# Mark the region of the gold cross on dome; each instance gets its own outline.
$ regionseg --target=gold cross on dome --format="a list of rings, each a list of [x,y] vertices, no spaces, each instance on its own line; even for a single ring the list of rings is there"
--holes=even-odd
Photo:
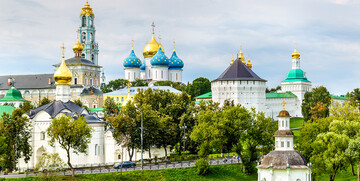
[[[294,42],[295,48],[296,50],[296,41]]]
[[[65,47],[63,42],[61,47],[62,51],[62,58],[64,58],[64,53],[66,48]]]
[[[160,34],[159,37],[159,42],[161,45],[161,39],[162,39]]]
[[[132,41],[132,50],[134,50],[134,40],[130,40]]]
[[[174,52],[175,50],[175,39],[173,42]]]
[[[77,32],[77,39],[79,42],[79,37],[80,31],[79,30],[75,31]]]
[[[151,27],[152,25],[152,29],[154,35],[154,31],[155,25],[153,21]]]
[[[283,110],[285,110],[285,107],[286,103],[283,99],[282,103],[283,107]]]

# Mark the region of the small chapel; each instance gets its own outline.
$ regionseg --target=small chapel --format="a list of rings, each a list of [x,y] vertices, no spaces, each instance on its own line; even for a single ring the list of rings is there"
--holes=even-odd
[[[283,101],[283,110],[279,112],[278,119],[278,130],[274,133],[275,141],[275,150],[266,155],[261,161],[261,165],[257,166],[258,170],[258,181],[311,181],[311,164],[307,163],[305,157],[298,152],[299,151],[294,150],[294,143],[293,139],[294,135],[290,128],[290,116],[289,112],[285,110],[285,101]]]

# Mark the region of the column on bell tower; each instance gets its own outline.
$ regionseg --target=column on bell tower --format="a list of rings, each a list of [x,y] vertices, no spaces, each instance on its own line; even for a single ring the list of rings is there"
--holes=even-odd
[[[90,5],[87,0],[86,3],[82,10],[80,14],[80,26],[79,28],[81,43],[84,47],[84,49],[82,52],[82,58],[88,59],[96,65],[98,65],[98,44],[95,40],[95,32],[96,32],[94,24],[94,19],[95,17],[91,7],[90,9]]]

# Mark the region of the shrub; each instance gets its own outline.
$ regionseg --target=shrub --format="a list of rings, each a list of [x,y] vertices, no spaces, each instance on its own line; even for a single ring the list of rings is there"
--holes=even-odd
[[[196,174],[201,175],[205,175],[209,173],[209,164],[207,159],[201,158],[199,159],[195,162],[195,164]]]

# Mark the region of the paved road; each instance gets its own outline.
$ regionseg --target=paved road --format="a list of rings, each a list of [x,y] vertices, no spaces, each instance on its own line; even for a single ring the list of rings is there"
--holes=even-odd
[[[194,167],[195,161],[184,161],[182,162],[173,162],[154,164],[148,164],[144,165],[144,170],[149,170],[168,169],[179,168]],[[120,169],[115,169],[112,167],[107,168],[103,167],[98,167],[100,168],[79,168],[75,169],[75,174],[80,174],[99,173],[121,172],[120,171]],[[25,174],[17,174],[1,175],[0,178],[17,178],[31,176],[41,176],[44,174],[42,173],[27,173]],[[213,159],[209,160],[210,165],[234,164],[235,164],[239,163],[237,162],[239,161],[230,159],[225,163],[220,159]],[[141,165],[137,165],[136,167],[132,168],[123,168],[123,172],[138,170],[141,170]],[[64,171],[58,172],[59,175],[71,175],[71,170],[68,170]]]

